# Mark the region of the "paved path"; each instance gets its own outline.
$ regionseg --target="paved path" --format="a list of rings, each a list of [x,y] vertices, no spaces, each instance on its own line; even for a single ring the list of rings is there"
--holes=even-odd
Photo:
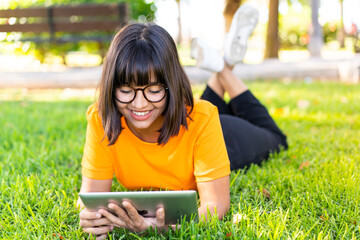
[[[338,80],[353,83],[359,83],[360,53],[351,59],[335,60],[326,60],[319,58],[313,58],[297,62],[288,63],[284,63],[277,60],[267,60],[260,64],[240,64],[235,67],[234,73],[241,78],[246,80],[267,79],[282,79],[286,78],[297,79],[311,78],[331,81]],[[0,72],[0,88],[91,88],[96,86],[101,76],[101,67],[93,67],[89,68],[66,68],[58,71],[38,72]],[[205,83],[211,75],[210,72],[194,67],[185,67],[185,70],[189,77],[190,81],[194,84],[201,83]]]

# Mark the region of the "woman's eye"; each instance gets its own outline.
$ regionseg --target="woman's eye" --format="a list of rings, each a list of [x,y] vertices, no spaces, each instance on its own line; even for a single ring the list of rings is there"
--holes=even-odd
[[[120,93],[123,94],[131,94],[132,92],[132,90],[130,90],[120,89]]]
[[[161,92],[161,90],[149,90],[149,93],[152,94],[157,94]]]

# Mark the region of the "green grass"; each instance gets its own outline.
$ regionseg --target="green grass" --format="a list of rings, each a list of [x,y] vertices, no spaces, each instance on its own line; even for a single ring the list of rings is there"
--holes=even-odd
[[[360,239],[360,207],[360,85],[347,85],[336,83],[301,83],[257,82],[248,84],[254,93],[268,108],[273,117],[288,136],[290,150],[273,156],[261,166],[252,166],[246,171],[233,172],[231,176],[231,210],[224,221],[213,219],[207,223],[185,223],[177,232],[171,231],[164,235],[157,235],[151,231],[144,237],[170,239]],[[80,165],[85,137],[86,123],[85,113],[88,105],[92,102],[93,97],[62,98],[62,90],[54,90],[42,97],[36,96],[30,92],[26,94],[20,90],[0,90],[0,126],[0,239],[57,239],[61,236],[67,239],[79,239],[85,236],[78,227],[78,214],[75,207],[78,192],[81,182]],[[116,230],[111,235],[111,239],[137,239],[136,235],[123,230]],[[242,220],[234,224],[232,219],[235,214],[242,214]],[[202,90],[202,86],[194,89],[196,96]],[[268,189],[269,197],[258,193]],[[113,190],[120,189],[119,185],[114,185]]]

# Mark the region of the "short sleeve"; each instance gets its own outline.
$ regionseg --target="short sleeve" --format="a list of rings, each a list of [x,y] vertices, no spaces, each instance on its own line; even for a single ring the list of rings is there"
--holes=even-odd
[[[204,182],[214,180],[226,176],[230,174],[230,164],[225,144],[220,122],[218,111],[215,106],[210,113],[206,122],[199,130],[198,138],[197,138],[194,151],[194,171],[196,182]]]
[[[108,141],[107,142],[105,138],[103,141],[104,132],[98,111],[92,110],[97,106],[93,105],[88,108],[87,114],[87,118],[88,122],[86,134],[86,139],[84,148],[84,152],[82,162],[82,172],[83,176],[93,179],[99,180],[112,179],[114,171],[112,160],[112,155],[110,149],[107,145]]]

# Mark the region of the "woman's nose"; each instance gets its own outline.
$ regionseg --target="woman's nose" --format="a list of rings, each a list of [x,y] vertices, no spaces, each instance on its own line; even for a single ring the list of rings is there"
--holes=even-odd
[[[135,98],[132,102],[132,105],[137,108],[140,109],[146,106],[147,106],[148,102],[145,98],[143,92],[141,91],[137,91],[136,94]]]

